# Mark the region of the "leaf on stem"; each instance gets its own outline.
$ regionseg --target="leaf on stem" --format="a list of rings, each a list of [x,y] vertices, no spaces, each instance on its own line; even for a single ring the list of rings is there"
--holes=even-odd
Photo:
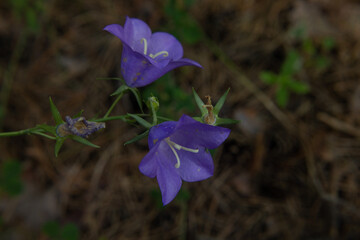
[[[218,114],[220,111],[222,107],[226,100],[226,98],[230,89],[229,87],[228,89],[221,97],[218,101],[214,108],[214,111],[215,115],[219,115]]]
[[[139,124],[148,129],[149,129],[153,126],[151,124],[142,118],[137,115],[128,113],[127,115],[131,117],[136,120]]]
[[[146,131],[142,133],[143,134],[138,135],[132,139],[124,143],[124,147],[125,146],[129,144],[133,143],[142,139],[146,137],[147,135],[148,137],[149,131],[149,130]]]
[[[60,124],[64,122],[61,117],[60,113],[55,105],[52,100],[50,96],[49,98],[50,106],[53,117],[55,121],[56,125]]]
[[[194,88],[192,88],[193,94],[197,105],[201,112],[203,116],[207,114],[207,112],[206,108],[202,107],[205,105],[203,101],[201,99],[196,92]]]

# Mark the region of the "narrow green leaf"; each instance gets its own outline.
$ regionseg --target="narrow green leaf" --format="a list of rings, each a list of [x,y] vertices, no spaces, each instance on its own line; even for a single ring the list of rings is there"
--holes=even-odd
[[[192,88],[193,93],[196,103],[202,114],[203,115],[207,114],[207,112],[206,108],[202,107],[205,105],[203,101],[201,99],[196,92],[194,88]]]
[[[64,122],[61,117],[60,113],[55,105],[52,100],[50,96],[49,98],[50,106],[53,117],[55,121],[56,125],[60,124]]]
[[[48,133],[50,133],[54,135],[56,135],[56,127],[47,125],[48,124],[40,124],[36,126],[39,129],[41,129]]]
[[[140,108],[141,112],[143,112],[143,108],[141,96],[139,90],[136,88],[129,88],[129,89],[133,94],[135,97]]]
[[[146,137],[147,135],[148,137],[149,131],[149,130],[146,131],[142,133],[143,134],[138,135],[132,139],[124,143],[124,147],[125,146],[129,144],[133,143],[142,139]]]
[[[101,147],[92,143],[86,139],[79,136],[73,136],[75,135],[69,137],[72,139],[73,139],[73,140],[85,145],[96,148],[100,148]]]
[[[227,90],[221,97],[216,104],[213,111],[214,111],[215,115],[217,116],[226,100],[226,98],[230,89],[229,87]]]
[[[77,118],[82,116],[83,111],[84,112],[83,108],[81,111],[80,109],[80,112],[73,116],[73,118]]]
[[[238,120],[226,118],[217,118],[216,121],[215,125],[221,125],[236,124],[240,122],[239,120]]]
[[[55,157],[58,157],[59,152],[66,138],[62,138],[58,137],[55,144],[55,150],[54,148]]]
[[[128,113],[127,115],[131,117],[136,120],[139,124],[148,129],[149,129],[153,126],[151,124],[142,118],[137,115]]]
[[[110,95],[110,96],[114,96],[122,94],[126,93],[124,92],[126,91],[130,88],[124,84],[125,85],[121,85],[115,92]]]

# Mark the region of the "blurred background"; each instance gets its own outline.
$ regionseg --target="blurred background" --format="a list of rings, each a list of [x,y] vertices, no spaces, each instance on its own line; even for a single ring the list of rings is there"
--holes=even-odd
[[[194,116],[200,116],[190,89],[194,87],[200,96],[211,95],[214,104],[229,87],[230,91],[220,117],[238,119],[241,123],[227,126],[233,130],[226,142],[214,152],[215,172],[213,177],[202,182],[184,183],[182,189],[175,200],[164,208],[161,203],[161,197],[156,180],[142,175],[138,170],[138,165],[148,150],[146,139],[124,147],[124,143],[144,130],[118,121],[108,122],[105,130],[91,136],[89,140],[102,147],[96,149],[67,140],[58,157],[54,157],[54,141],[31,135],[0,139],[0,239],[55,239],[60,240],[93,239],[196,239],[200,240],[245,239],[360,239],[360,179],[359,175],[360,153],[360,2],[353,0],[263,0],[259,1],[239,0],[218,1],[214,0],[118,1],[2,0],[0,6],[0,132],[24,129],[43,123],[54,125],[48,100],[50,95],[63,116],[76,114],[82,110],[86,118],[102,116],[114,100],[110,95],[118,86],[118,81],[98,79],[102,77],[120,77],[121,41],[102,29],[112,23],[124,24],[126,16],[143,19],[155,31],[165,31],[174,34],[183,44],[185,57],[199,62],[204,68],[181,67],[141,90],[144,98],[153,94],[160,99],[160,115],[176,119],[184,113]],[[113,114],[137,113],[139,109],[133,96],[126,95],[115,109]]]

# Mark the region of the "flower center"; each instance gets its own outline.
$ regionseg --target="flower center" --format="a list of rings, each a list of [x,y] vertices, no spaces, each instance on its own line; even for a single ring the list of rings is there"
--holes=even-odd
[[[161,51],[155,54],[150,53],[149,56],[154,59],[159,56],[162,55],[164,56],[162,57],[168,57],[169,55],[170,54],[166,51]],[[147,40],[144,38],[142,38],[141,41],[142,44],[143,42],[144,46],[144,55],[147,55],[147,48],[148,48],[147,44]]]
[[[175,165],[175,168],[179,168],[180,166],[180,159],[176,151],[177,150],[183,150],[194,153],[198,153],[199,151],[199,149],[194,149],[185,147],[178,144],[170,140],[170,137],[169,137],[164,140],[168,143],[168,144],[174,154],[176,158],[177,162]]]

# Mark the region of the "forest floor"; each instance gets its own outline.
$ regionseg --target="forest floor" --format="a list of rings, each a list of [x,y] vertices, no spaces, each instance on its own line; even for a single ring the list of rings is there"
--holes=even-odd
[[[21,186],[18,191],[6,190],[0,178],[0,239],[193,239],[204,240],[237,239],[360,239],[360,26],[360,3],[350,0],[306,0],[252,1],[242,0],[96,1],[92,0],[58,1],[21,1],[9,0],[0,2],[0,132],[21,130],[43,123],[54,125],[49,103],[50,95],[63,116],[72,116],[83,110],[83,116],[90,118],[103,115],[115,99],[109,95],[117,89],[118,81],[98,79],[104,77],[120,77],[121,41],[102,29],[112,23],[124,24],[126,16],[143,19],[155,31],[165,31],[174,34],[183,44],[185,57],[199,62],[204,68],[186,67],[178,68],[149,86],[140,89],[143,96],[156,95],[160,101],[160,113],[176,120],[184,113],[194,116],[200,115],[192,96],[193,86],[201,97],[209,94],[215,103],[229,87],[229,95],[219,116],[239,120],[239,124],[227,125],[232,131],[228,139],[214,152],[215,171],[214,176],[202,182],[184,183],[178,197],[163,208],[157,181],[141,175],[137,166],[148,151],[147,139],[125,146],[123,144],[144,130],[119,121],[107,122],[106,128],[88,139],[102,148],[96,149],[69,140],[65,142],[58,157],[54,157],[54,141],[39,136],[27,135],[0,139],[0,167],[12,161]],[[117,115],[139,111],[134,97],[126,95],[113,111]]]

